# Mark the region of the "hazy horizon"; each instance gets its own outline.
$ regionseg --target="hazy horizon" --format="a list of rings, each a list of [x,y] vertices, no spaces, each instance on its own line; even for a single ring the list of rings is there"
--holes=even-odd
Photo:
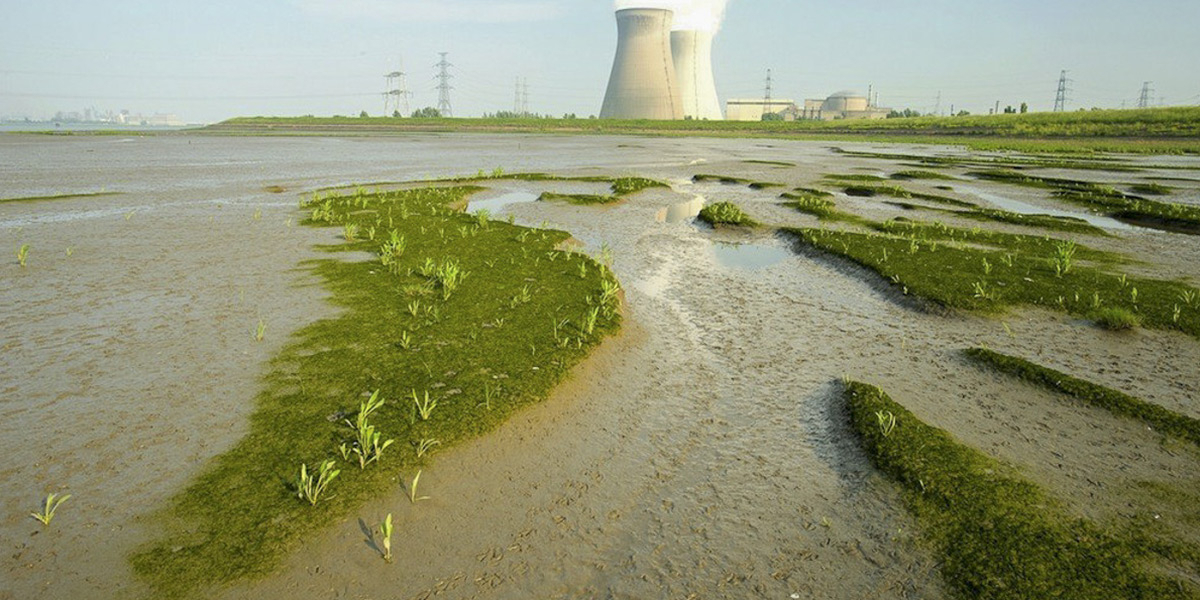
[[[49,118],[57,111],[124,110],[143,114],[174,113],[187,122],[212,122],[236,116],[382,113],[386,72],[405,70],[413,109],[437,105],[435,67],[439,52],[448,52],[454,78],[452,96],[455,117],[513,110],[516,77],[527,78],[531,112],[586,116],[599,113],[616,43],[612,0],[268,0],[256,3],[119,0],[81,5],[60,0],[6,6],[0,29],[0,117]],[[1196,81],[1200,44],[1191,31],[1200,19],[1200,2],[1178,0],[1134,2],[1066,0],[1052,4],[1018,0],[1003,3],[939,0],[909,7],[879,0],[847,5],[776,0],[730,0],[713,56],[720,98],[762,97],[767,68],[773,70],[774,98],[820,98],[843,89],[878,91],[881,106],[932,112],[941,92],[941,109],[986,113],[999,100],[1001,107],[1027,102],[1032,110],[1052,109],[1060,69],[1067,69],[1073,82],[1067,109],[1135,106],[1144,80],[1153,82],[1152,105],[1200,104],[1200,81]]]

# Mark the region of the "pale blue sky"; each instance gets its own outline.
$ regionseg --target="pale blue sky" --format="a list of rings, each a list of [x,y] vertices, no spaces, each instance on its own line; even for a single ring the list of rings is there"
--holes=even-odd
[[[173,112],[192,122],[213,121],[237,115],[382,113],[383,75],[404,62],[415,107],[437,104],[433,69],[440,51],[449,51],[455,77],[452,98],[457,116],[512,109],[515,77],[528,78],[531,111],[587,115],[599,112],[616,42],[611,0],[210,0],[205,2],[169,0],[0,0],[0,116],[48,116],[59,110],[127,108],[140,113]],[[1167,104],[1200,104],[1200,0],[859,0],[853,3],[786,0],[730,0],[724,27],[717,39],[714,62],[721,97],[760,97],[767,68],[774,70],[776,98],[821,97],[845,88],[864,91],[873,83],[883,105],[933,111],[939,90],[943,106],[985,113],[998,99],[1002,105],[1028,102],[1033,110],[1050,110],[1060,69],[1068,69],[1073,80],[1070,108],[1136,104],[1143,81],[1153,81],[1154,101],[1164,97]]]

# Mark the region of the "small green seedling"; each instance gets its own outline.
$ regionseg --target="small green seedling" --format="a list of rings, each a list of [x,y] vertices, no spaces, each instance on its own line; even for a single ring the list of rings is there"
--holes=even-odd
[[[263,341],[265,334],[266,325],[264,320],[260,319],[256,327],[254,335],[255,340],[259,342]]]
[[[881,433],[886,438],[897,428],[897,417],[890,411],[880,411],[875,413],[877,418]]]
[[[43,525],[48,526],[53,518],[57,509],[60,505],[71,497],[70,493],[59,497],[56,493],[49,493],[43,503],[43,507],[41,512],[30,513],[32,517],[42,523]]]
[[[431,451],[433,446],[440,445],[440,441],[436,439],[431,439],[425,438],[416,443],[416,454],[418,458],[422,458],[423,456]]]
[[[389,513],[380,527],[380,532],[384,549],[383,556],[384,560],[388,562],[392,562],[391,539],[393,532],[392,514]]]
[[[23,244],[18,250],[17,254],[17,258],[19,266],[25,267],[29,249],[29,244]]]
[[[430,398],[428,390],[424,392],[423,400],[419,398],[415,390],[412,390],[412,398],[421,420],[428,421],[433,411],[437,406],[437,400]]]
[[[410,501],[415,504],[417,502],[430,499],[428,496],[418,496],[417,493],[419,481],[422,472],[420,469],[413,479],[409,487],[409,491]]]
[[[316,504],[331,482],[340,474],[340,470],[334,468],[336,462],[330,458],[321,463],[315,476],[308,473],[306,464],[302,464],[297,485],[299,498],[307,501],[312,505]]]

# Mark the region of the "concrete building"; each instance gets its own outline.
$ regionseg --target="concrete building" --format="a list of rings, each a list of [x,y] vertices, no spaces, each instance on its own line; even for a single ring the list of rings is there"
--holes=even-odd
[[[671,32],[671,45],[674,67],[678,82],[678,89],[682,99],[683,117],[699,120],[724,120],[717,93],[712,66],[712,55],[713,33],[709,31],[684,30]]]
[[[612,70],[600,117],[606,119],[636,119],[677,120],[683,118],[682,98],[679,92],[670,43],[673,12],[668,10],[635,8],[616,11],[618,43]]]
[[[849,90],[845,90],[836,93],[824,99],[807,99],[799,118],[815,120],[867,119],[885,119],[892,109],[872,106],[870,100],[865,96]]]
[[[726,105],[726,119],[732,121],[762,121],[765,114],[777,114],[783,120],[791,121],[796,120],[799,110],[795,102],[789,99],[773,99],[768,103],[763,97],[754,99],[728,99]]]

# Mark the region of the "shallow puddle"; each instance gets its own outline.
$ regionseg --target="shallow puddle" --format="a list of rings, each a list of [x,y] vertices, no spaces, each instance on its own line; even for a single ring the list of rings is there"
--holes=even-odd
[[[537,200],[540,195],[525,191],[512,191],[490,198],[468,202],[467,212],[473,213],[482,210],[486,210],[490,213],[494,214],[511,205],[515,204],[533,202]]]
[[[792,255],[791,251],[785,248],[758,244],[739,244],[717,243],[712,246],[717,262],[724,267],[736,269],[758,270],[775,265]]]

